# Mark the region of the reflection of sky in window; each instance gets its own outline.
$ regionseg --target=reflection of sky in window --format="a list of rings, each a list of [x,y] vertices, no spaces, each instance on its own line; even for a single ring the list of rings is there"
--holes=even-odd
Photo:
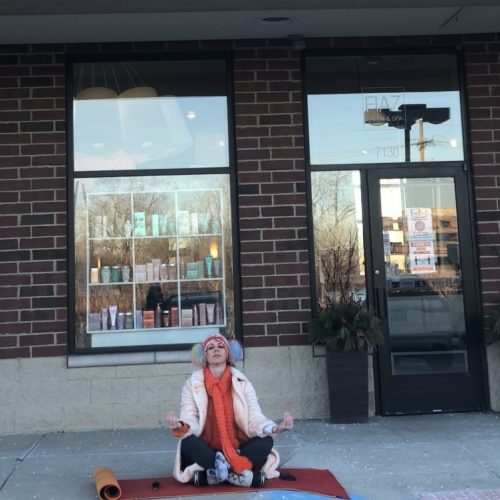
[[[123,99],[74,100],[74,133],[75,171],[211,167],[227,167],[229,163],[228,144],[227,100],[225,96],[204,97],[170,97]]]
[[[376,126],[364,123],[364,101],[366,94],[316,94],[308,96],[308,107],[310,154],[312,164],[384,163],[405,162],[404,130],[393,128],[386,125]],[[426,104],[428,108],[450,108],[450,119],[440,124],[424,123],[425,161],[459,161],[463,159],[463,150],[461,126],[460,97],[457,91],[446,92],[407,92],[399,102],[407,105],[416,104]],[[418,122],[412,126],[410,134],[411,161],[420,161],[419,150],[416,144],[419,139],[419,126]],[[371,94],[380,97],[384,94]]]

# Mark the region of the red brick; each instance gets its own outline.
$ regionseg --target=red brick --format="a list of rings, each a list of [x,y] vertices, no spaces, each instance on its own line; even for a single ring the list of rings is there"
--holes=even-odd
[[[243,288],[248,287],[262,287],[263,285],[263,277],[257,276],[242,276],[242,280],[241,278]]]
[[[294,230],[288,229],[290,230],[264,230],[262,235],[262,239],[266,240],[295,239],[295,234]]]
[[[295,299],[282,299],[278,300],[269,300],[265,303],[267,312],[268,311],[296,310],[299,309],[299,301]]]
[[[65,165],[66,163],[66,157],[63,155],[48,155],[46,156],[39,156],[33,157],[32,164],[35,165]]]
[[[297,280],[297,276],[292,276],[279,275],[275,276],[268,276],[264,277],[264,286],[279,287],[297,286],[298,282]]]
[[[18,315],[16,311],[1,311],[0,314],[0,322],[6,322],[17,321],[18,317]],[[10,285],[8,283],[4,283],[2,279],[2,285],[6,286]],[[6,266],[1,266],[4,267]]]
[[[260,300],[244,300],[242,306],[243,311],[247,312],[264,311],[265,309],[265,305],[264,301]]]
[[[258,196],[239,196],[239,202],[240,206],[259,206],[272,205],[272,196]]]
[[[19,146],[14,146],[10,145],[8,146],[0,146],[0,156],[15,156],[19,154]]]
[[[297,335],[292,334],[290,335],[284,335],[279,337],[279,345],[282,346],[289,346],[306,345],[309,343],[307,334]]]
[[[273,103],[286,102],[290,102],[291,96],[289,92],[261,92],[256,95],[258,103]]]
[[[32,327],[33,333],[46,333],[65,332],[68,327],[67,321],[34,321]]]
[[[283,148],[291,148],[293,145],[293,137],[272,137],[268,138],[266,137],[264,138],[260,138],[259,141],[260,147]]]
[[[9,348],[13,347],[17,347],[17,341],[18,337],[16,336],[0,336],[0,349],[8,347]]]
[[[277,336],[272,336],[266,335],[264,336],[260,336],[256,337],[252,336],[244,336],[244,347],[268,347],[277,346]]]
[[[242,293],[242,298],[244,301],[247,300],[256,299],[275,298],[275,289],[267,288],[260,288],[256,289],[244,289]]]
[[[268,312],[255,312],[257,313],[243,311],[243,320],[245,324],[261,324],[272,323],[276,322],[277,318],[276,313]]]
[[[236,145],[238,149],[251,148],[253,149],[258,147],[259,143],[257,138],[240,138],[236,140]]]
[[[276,274],[305,274],[309,272],[309,267],[308,263],[286,263],[282,264],[276,264]]]
[[[65,356],[67,353],[67,346],[62,346],[56,345],[58,346],[54,346],[32,347],[32,357],[42,357],[61,356]]]
[[[39,213],[66,212],[66,202],[61,201],[59,202],[43,202],[33,203],[33,211]]]
[[[234,81],[237,82],[246,81],[244,82],[255,81],[256,76],[256,72],[252,71],[234,71],[233,75],[234,77]]]
[[[260,127],[244,127],[238,128],[238,134],[239,138],[251,138],[268,137],[270,134],[270,128],[268,127],[258,126]]]
[[[297,262],[297,252],[271,252],[269,253],[263,253],[264,263],[274,263],[272,264],[287,262]]]
[[[40,144],[38,145],[26,145],[21,147],[21,154],[25,155],[54,154],[55,152],[55,146],[52,144]]]
[[[25,358],[30,356],[30,352],[29,348],[24,347],[26,348],[10,348],[0,349],[0,359]]]
[[[238,173],[238,184],[251,183],[255,183],[259,184],[263,182],[271,182],[271,174],[267,172],[251,172],[246,173]]]
[[[259,217],[260,215],[260,209],[257,207],[239,207],[238,211],[239,213],[239,217],[242,218],[252,218]]]
[[[283,312],[278,312],[278,320],[281,324],[281,322],[290,322],[301,321],[306,322],[310,320],[311,316],[310,311],[285,311]]]
[[[5,110],[15,110],[19,109],[19,101],[14,99],[0,99],[0,109]],[[3,133],[14,132],[18,132],[18,125],[16,122],[11,124],[1,124],[0,128],[0,132]]]
[[[241,264],[262,264],[263,262],[262,254],[260,253],[254,253],[252,254],[243,254],[240,256],[240,260]],[[0,293],[1,295],[1,290]]]
[[[261,252],[272,251],[274,248],[274,243],[271,241],[259,241],[257,242],[251,241],[240,242],[240,250],[242,253],[249,252]]]
[[[22,335],[19,337],[20,347],[40,345],[50,345],[54,343],[54,336],[50,334],[40,335],[35,335],[31,334],[29,335]]]
[[[242,265],[241,268],[242,275],[249,276],[261,276],[270,275],[275,273],[274,266],[270,265]]]
[[[290,228],[307,227],[307,217],[283,217],[275,219],[274,224],[274,228]]]
[[[21,262],[19,265],[19,271],[22,273],[41,273],[53,270],[53,261],[31,261],[27,262]]]
[[[269,228],[273,227],[273,223],[272,219],[255,218],[257,219],[241,219],[239,225],[240,229],[244,230],[247,229],[256,229]]]

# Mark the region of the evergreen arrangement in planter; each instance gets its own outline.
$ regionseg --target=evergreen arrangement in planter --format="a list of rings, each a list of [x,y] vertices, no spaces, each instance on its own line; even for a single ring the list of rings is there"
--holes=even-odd
[[[313,317],[309,324],[309,339],[312,344],[322,345],[326,346],[327,376],[328,380],[330,407],[330,421],[337,423],[360,423],[368,421],[368,351],[374,348],[383,341],[381,323],[377,316],[365,308],[361,301],[354,298],[353,294],[342,294],[337,301],[330,300],[320,305],[317,315]]]
[[[321,304],[318,311],[309,324],[309,339],[312,344],[324,345],[333,350],[341,350],[348,351],[355,350],[362,351],[380,344],[383,340],[379,318],[370,311],[366,309],[360,300],[356,300],[352,293],[345,296],[340,297],[338,301],[329,300]]]

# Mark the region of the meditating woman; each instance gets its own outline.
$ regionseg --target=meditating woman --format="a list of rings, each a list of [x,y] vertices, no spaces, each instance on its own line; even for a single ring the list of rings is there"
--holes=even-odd
[[[272,435],[291,429],[293,425],[293,417],[285,411],[283,420],[277,424],[263,415],[253,386],[243,373],[233,366],[242,356],[242,348],[236,340],[229,341],[220,333],[212,333],[200,344],[194,346],[192,352],[193,363],[199,367],[185,383],[182,392],[180,417],[173,412],[167,414],[167,427],[171,429],[174,436],[181,438],[177,450],[174,468],[174,477],[181,482],[193,481],[196,486],[212,485],[227,481],[234,485],[249,487],[263,486],[266,478],[278,477],[279,455],[273,447]]]

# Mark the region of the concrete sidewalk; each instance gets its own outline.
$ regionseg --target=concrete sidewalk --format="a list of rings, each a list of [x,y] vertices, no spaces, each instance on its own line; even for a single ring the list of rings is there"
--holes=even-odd
[[[396,500],[425,498],[422,494],[447,491],[462,492],[453,494],[448,498],[500,498],[500,416],[492,413],[473,413],[396,417],[373,417],[368,424],[354,425],[335,425],[320,421],[298,421],[293,432],[281,434],[275,442],[285,466],[329,468],[350,493],[362,496],[369,500]],[[135,430],[53,433],[38,435],[13,435],[0,437],[0,500],[92,500],[97,498],[91,477],[92,469],[100,464],[114,468],[118,478],[150,477],[171,475],[176,441],[165,429],[142,429]],[[225,500],[266,497],[260,493],[224,496]],[[477,496],[475,490],[499,490],[492,496]]]

